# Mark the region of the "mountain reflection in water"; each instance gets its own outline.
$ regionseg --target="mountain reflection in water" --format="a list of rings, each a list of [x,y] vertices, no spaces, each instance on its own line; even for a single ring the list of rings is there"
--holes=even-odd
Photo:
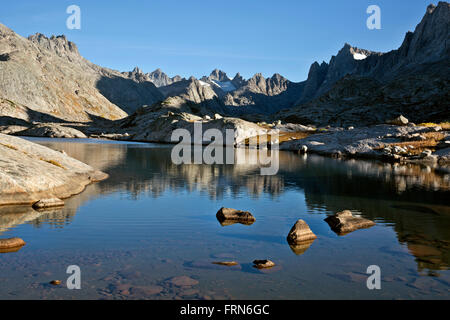
[[[276,198],[285,192],[294,190],[304,194],[307,207],[311,213],[320,212],[333,213],[346,209],[363,213],[366,218],[392,226],[400,243],[406,244],[410,253],[415,257],[419,270],[448,270],[450,263],[450,211],[449,200],[450,180],[448,174],[437,173],[433,169],[416,165],[403,165],[354,160],[343,161],[314,156],[301,156],[287,152],[280,152],[279,174],[272,176],[260,176],[258,165],[174,165],[170,159],[172,146],[151,144],[100,143],[89,140],[64,140],[32,139],[56,150],[64,150],[67,154],[109,174],[108,180],[90,186],[81,194],[67,200],[65,208],[47,212],[37,212],[30,208],[0,208],[0,234],[18,225],[29,223],[37,227],[43,224],[49,224],[56,228],[61,228],[70,223],[78,207],[88,200],[116,192],[124,192],[133,199],[144,197],[160,197],[167,191],[181,191],[206,193],[210,199],[222,199],[227,195],[233,198],[247,196],[257,199],[263,194]],[[245,150],[237,150],[235,157],[238,163]],[[299,254],[304,253],[305,247],[293,252]]]

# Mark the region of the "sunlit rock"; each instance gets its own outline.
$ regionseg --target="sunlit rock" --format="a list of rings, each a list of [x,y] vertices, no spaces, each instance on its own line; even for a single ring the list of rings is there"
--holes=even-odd
[[[317,237],[311,230],[306,222],[300,219],[295,224],[291,229],[287,237],[287,239],[288,243],[296,245],[297,244],[302,244],[305,242],[310,241],[314,241]]]
[[[353,216],[352,212],[348,210],[345,210],[327,218],[324,220],[328,223],[332,230],[338,234],[343,235],[354,231],[360,229],[365,228],[369,228],[375,225],[373,221],[359,217]]]

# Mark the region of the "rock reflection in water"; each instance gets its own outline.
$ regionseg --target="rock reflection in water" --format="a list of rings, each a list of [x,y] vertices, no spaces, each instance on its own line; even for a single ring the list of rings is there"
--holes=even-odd
[[[0,235],[11,229],[23,224],[30,224],[37,228],[41,227],[43,225],[48,225],[57,228],[61,228],[71,223],[71,222],[77,211],[70,208],[66,208],[50,209],[37,211],[29,206],[9,206],[5,207],[0,207]]]
[[[16,226],[30,222],[36,219],[42,215],[42,213],[36,211],[29,206],[8,206],[6,207],[0,207],[0,235],[3,233]]]
[[[289,244],[289,246],[293,253],[297,255],[303,255],[311,246],[315,240],[308,240],[310,241],[305,241],[299,244]]]

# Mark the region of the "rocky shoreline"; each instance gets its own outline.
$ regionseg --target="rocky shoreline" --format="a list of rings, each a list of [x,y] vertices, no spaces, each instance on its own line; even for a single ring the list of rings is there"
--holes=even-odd
[[[67,124],[52,123],[36,124],[29,128],[18,132],[11,132],[14,128],[7,126],[0,127],[0,132],[23,136],[58,138],[88,138],[123,141],[162,143],[174,144],[170,137],[175,129],[186,129],[193,135],[195,122],[201,123],[203,132],[208,129],[217,129],[223,133],[228,129],[234,129],[234,147],[248,147],[250,139],[260,136],[279,134],[279,150],[292,151],[301,154],[307,153],[342,159],[371,159],[385,162],[414,163],[445,167],[450,164],[450,132],[447,122],[444,128],[437,124],[429,124],[417,125],[410,123],[396,123],[382,124],[365,127],[350,127],[346,128],[332,127],[318,128],[296,124],[276,122],[270,124],[263,122],[255,123],[237,118],[223,117],[216,115],[215,119],[199,117],[188,113],[177,113],[169,112],[163,115],[149,112],[136,115],[132,118],[97,125],[77,124],[73,123]],[[211,141],[202,141],[204,145]]]
[[[279,149],[300,152],[306,152],[336,158],[371,159],[388,162],[435,164],[444,166],[450,164],[450,145],[449,138],[450,134],[448,130],[443,130],[442,127],[436,125],[431,126],[409,125],[401,126],[386,124],[360,128],[330,128],[321,133],[312,135],[304,139],[288,141],[281,145]]]

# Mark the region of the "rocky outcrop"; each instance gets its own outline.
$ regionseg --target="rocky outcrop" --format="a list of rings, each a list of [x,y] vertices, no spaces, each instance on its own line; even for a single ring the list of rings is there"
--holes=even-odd
[[[48,199],[55,198],[64,199],[83,191],[86,185],[101,180],[106,179],[107,175],[94,169],[87,165],[64,154],[19,138],[0,134],[0,191],[0,206],[5,205],[31,205],[43,199]]]
[[[346,210],[336,214],[328,217],[324,220],[328,223],[332,230],[341,235],[349,233],[359,229],[365,228],[369,228],[375,225],[374,222],[363,218],[354,216],[351,211]]]
[[[179,98],[168,98],[164,104],[159,104],[142,108],[134,114],[118,123],[115,129],[117,133],[122,133],[127,132],[130,139],[140,141],[174,143],[179,141],[172,141],[172,134],[177,129],[186,129],[194,138],[195,122],[201,122],[202,133],[209,129],[218,129],[226,138],[227,129],[234,129],[233,145],[240,145],[245,144],[246,139],[260,135],[265,135],[271,133],[272,131],[250,122],[237,118],[223,117],[216,117],[208,119],[208,117],[202,118],[193,114],[193,108],[202,108],[202,104],[198,105],[193,104]],[[212,141],[202,139],[202,143],[208,144]]]

